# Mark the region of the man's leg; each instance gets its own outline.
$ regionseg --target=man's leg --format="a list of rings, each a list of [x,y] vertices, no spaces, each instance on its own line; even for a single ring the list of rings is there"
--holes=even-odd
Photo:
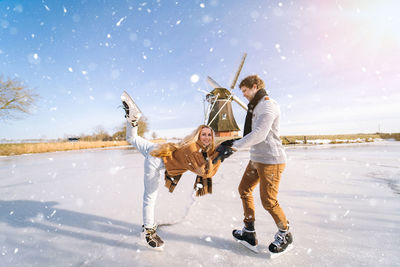
[[[285,167],[285,164],[269,164],[255,163],[258,173],[260,177],[260,196],[263,206],[270,214],[273,218],[279,230],[288,230],[288,225],[286,217],[283,211],[278,202],[277,197],[279,189],[279,185],[282,173]]]
[[[257,252],[257,241],[255,229],[254,225],[255,217],[255,212],[253,195],[253,191],[259,181],[256,169],[254,168],[253,164],[250,160],[249,163],[243,175],[241,182],[239,186],[239,191],[243,206],[244,214],[244,221],[245,227],[241,230],[237,229],[233,230],[232,234],[236,241],[240,242],[241,244],[255,252]]]
[[[293,237],[289,229],[288,222],[284,213],[278,202],[277,197],[279,189],[279,185],[282,173],[285,167],[285,164],[278,164],[272,165],[257,163],[256,167],[260,176],[260,195],[262,203],[265,209],[270,213],[274,220],[279,230],[274,236],[274,240],[269,246],[269,251],[274,254],[282,252],[286,250],[293,241]]]
[[[249,161],[238,188],[240,196],[242,200],[243,209],[244,213],[244,223],[246,224],[255,222],[255,211],[253,193],[254,189],[259,182],[259,177],[256,169],[254,166],[253,162]]]

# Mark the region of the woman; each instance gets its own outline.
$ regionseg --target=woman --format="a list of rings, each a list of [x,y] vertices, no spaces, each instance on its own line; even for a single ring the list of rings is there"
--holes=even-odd
[[[145,157],[144,166],[144,185],[143,208],[143,237],[150,248],[162,250],[165,242],[156,234],[156,226],[154,218],[154,210],[159,186],[162,180],[162,176],[165,175],[165,184],[172,193],[182,174],[187,171],[191,171],[197,175],[195,183],[196,194],[201,195],[212,192],[211,178],[216,172],[221,162],[220,159],[213,164],[213,160],[219,156],[215,149],[214,134],[213,130],[209,127],[205,125],[201,125],[190,135],[186,137],[179,143],[167,143],[159,145],[151,142],[137,135],[138,121],[143,114],[128,94],[124,92],[121,97],[127,120],[126,140],[135,147]]]

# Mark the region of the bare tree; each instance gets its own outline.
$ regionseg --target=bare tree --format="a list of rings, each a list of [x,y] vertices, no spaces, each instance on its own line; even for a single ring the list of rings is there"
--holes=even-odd
[[[146,117],[142,116],[139,121],[138,124],[138,134],[139,136],[143,136],[147,131],[148,133],[148,121]]]
[[[112,139],[114,140],[121,141],[125,140],[126,132],[126,127],[125,123],[119,127],[116,127],[116,132],[112,135]]]
[[[103,126],[99,125],[94,128],[93,138],[97,141],[110,141],[111,139],[110,135],[107,132]]]
[[[30,109],[34,104],[38,96],[32,90],[27,88],[25,84],[17,79],[11,79],[3,80],[3,76],[0,76],[0,119],[19,119],[18,114],[28,114]]]

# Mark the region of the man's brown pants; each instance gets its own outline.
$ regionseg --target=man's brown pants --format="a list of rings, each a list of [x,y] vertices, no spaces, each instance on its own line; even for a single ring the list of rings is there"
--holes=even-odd
[[[253,195],[254,188],[260,183],[260,196],[263,206],[270,214],[273,218],[278,228],[285,231],[288,227],[286,217],[282,209],[279,205],[277,198],[281,175],[285,167],[285,164],[264,164],[250,161],[244,173],[238,189],[242,200],[244,212],[244,223],[255,222],[255,211]]]

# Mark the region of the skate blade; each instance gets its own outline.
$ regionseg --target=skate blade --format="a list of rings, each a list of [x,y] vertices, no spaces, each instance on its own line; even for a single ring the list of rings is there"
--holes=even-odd
[[[290,244],[283,252],[277,253],[276,253],[269,251],[269,257],[270,259],[274,259],[285,254],[289,251],[293,249],[293,244]]]
[[[165,242],[162,246],[158,247],[153,247],[148,244],[146,240],[145,234],[142,232],[141,231],[140,238],[141,240],[143,245],[150,249],[151,250],[161,252],[164,250]]]
[[[137,113],[142,113],[138,106],[136,104],[126,91],[124,91],[121,96],[121,101],[124,101],[128,103],[128,102],[132,104],[134,109],[136,110],[133,110]]]
[[[129,123],[136,122],[142,117],[142,113],[138,106],[136,104],[126,91],[124,91],[121,96],[121,101],[126,103],[127,106],[128,104],[129,110],[129,116],[125,115],[126,119],[127,119]]]
[[[233,237],[235,241],[241,244],[245,247],[247,248],[255,253],[259,253],[258,248],[257,250],[257,245],[255,246],[253,246],[246,242],[238,239],[234,237]]]

